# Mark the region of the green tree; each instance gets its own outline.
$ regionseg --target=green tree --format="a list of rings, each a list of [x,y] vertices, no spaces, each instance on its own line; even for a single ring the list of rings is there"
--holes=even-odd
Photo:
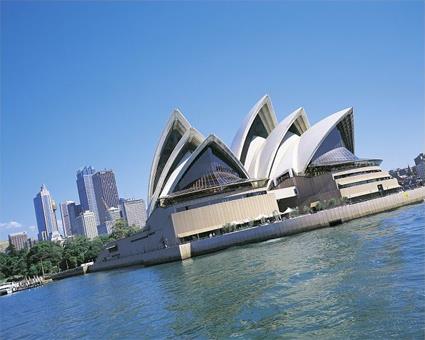
[[[13,269],[13,276],[27,276],[27,268],[26,257],[25,259],[26,252],[22,252],[24,253],[19,253],[15,256],[13,258],[12,271]]]
[[[91,240],[83,236],[79,236],[72,239],[67,240],[63,246],[63,255],[62,260],[60,265],[62,270],[74,268],[79,266],[84,263],[90,262],[95,260],[100,252],[102,251],[106,243],[110,242],[111,237],[106,235],[102,235]],[[128,230],[124,230],[124,234],[128,233]]]
[[[42,270],[36,274],[41,275],[43,270],[45,274],[57,271],[59,271],[60,265],[62,261],[63,251],[63,247],[53,242],[47,241],[42,241],[37,243],[31,248],[26,257],[27,265],[28,269],[33,265],[37,265],[31,268],[37,268]]]
[[[99,254],[102,250],[104,246],[103,240],[99,238],[95,238],[90,242],[89,247],[85,255],[85,262],[89,262],[94,261]]]
[[[27,274],[27,269],[26,258],[27,250],[16,251],[16,250],[12,245],[7,253],[2,253],[0,256],[0,271],[3,277],[26,276]]]
[[[111,234],[110,237],[111,239],[116,240],[124,238],[132,235],[140,231],[140,229],[134,225],[133,226],[129,226],[126,220],[118,219],[115,223],[112,229],[113,229]]]
[[[40,275],[42,272],[42,268],[40,263],[38,264],[31,264],[28,269],[28,276],[32,277],[35,276]]]
[[[63,252],[63,256],[61,264],[61,268],[64,270],[74,268],[86,262],[86,254],[89,250],[90,246],[90,240],[83,236],[79,236],[75,238],[68,240],[64,243]]]
[[[83,263],[94,261],[103,248],[106,243],[110,242],[110,239],[126,237],[140,230],[136,227],[129,227],[124,221],[119,221],[115,229],[115,233],[113,237],[105,235],[90,240],[85,237],[81,236],[66,240],[62,246],[56,243],[49,241],[43,241],[36,244],[29,250],[16,251],[15,247],[10,247],[7,253],[0,253],[0,279],[33,276],[52,273],[77,267]]]
[[[17,253],[17,251],[14,245],[13,244],[9,244],[9,245],[5,250],[6,253],[10,255],[15,256]]]
[[[4,278],[8,276],[7,264],[8,258],[9,258],[7,254],[3,253],[0,253],[0,275],[3,279]]]

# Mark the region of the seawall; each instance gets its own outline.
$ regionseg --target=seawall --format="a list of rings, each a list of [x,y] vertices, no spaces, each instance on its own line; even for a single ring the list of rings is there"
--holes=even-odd
[[[341,206],[289,219],[240,231],[217,236],[212,238],[197,240],[190,243],[191,247],[191,256],[196,256],[224,249],[233,246],[262,241],[291,235],[320,228],[334,226],[355,219],[395,209],[403,206],[422,202],[425,197],[425,187],[407,192],[403,192],[355,204]]]
[[[313,214],[302,215],[294,218],[286,219],[272,223],[232,232],[208,238],[197,240],[177,246],[162,249],[151,252],[130,254],[116,259],[104,262],[98,261],[90,267],[89,271],[98,271],[134,265],[144,265],[146,266],[181,260],[196,256],[214,252],[234,246],[263,241],[321,228],[333,226],[358,218],[367,216],[398,208],[407,205],[423,202],[425,198],[425,186],[414,190],[398,193],[354,204],[341,206],[330,209],[323,210]]]
[[[83,264],[81,266],[50,275],[49,277],[53,280],[59,280],[70,277],[74,276],[83,275],[87,273],[88,269],[90,266],[90,264]]]

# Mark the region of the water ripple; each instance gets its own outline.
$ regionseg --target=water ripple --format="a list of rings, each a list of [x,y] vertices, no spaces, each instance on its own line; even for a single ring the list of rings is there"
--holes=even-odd
[[[354,339],[377,338],[424,338],[425,298],[425,214],[423,204],[350,222],[334,228],[323,229],[286,238],[229,249],[225,251],[180,262],[147,268],[132,268],[99,273],[69,279],[0,299],[1,317],[1,337],[5,339],[68,338],[106,338],[110,339],[133,338],[272,338],[276,337],[295,338],[349,338]]]

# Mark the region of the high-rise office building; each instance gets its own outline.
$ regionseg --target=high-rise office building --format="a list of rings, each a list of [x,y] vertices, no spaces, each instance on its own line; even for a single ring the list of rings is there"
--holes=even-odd
[[[120,204],[123,218],[127,221],[129,226],[135,225],[141,228],[145,227],[146,221],[146,208],[145,203],[143,199],[120,199]]]
[[[99,226],[98,227],[98,233],[101,234],[111,234],[113,230],[113,226],[114,226],[116,221],[122,218],[121,217],[120,209],[115,207],[112,207],[107,210],[107,219],[104,223]]]
[[[79,198],[80,198],[81,209],[83,212],[89,210],[93,212],[96,220],[96,224],[99,225],[100,223],[98,209],[96,201],[96,197],[94,189],[93,178],[94,173],[95,175],[95,169],[90,166],[85,166],[85,167],[77,171],[77,180],[76,180]]]
[[[83,211],[76,219],[76,225],[77,227],[76,234],[86,236],[86,237],[91,239],[97,236],[98,236],[97,225],[95,216],[93,212],[91,211]]]
[[[114,222],[121,218],[120,209],[115,207],[112,207],[107,210],[107,219],[108,221],[112,221]]]
[[[8,236],[9,242],[9,246],[13,246],[17,251],[27,248],[29,245],[28,240],[29,242],[26,232],[18,232],[20,233],[9,234]]]
[[[46,186],[43,184],[40,191],[34,199],[34,205],[37,223],[39,233],[38,234],[38,240],[49,240],[56,239],[60,238],[60,234],[58,228],[56,217],[56,205],[49,192]]]
[[[96,172],[93,176],[93,183],[95,195],[99,217],[100,224],[105,223],[109,217],[108,213],[108,209],[113,207],[118,208],[119,206],[119,199],[117,187],[114,174],[112,170],[104,170]]]
[[[71,216],[71,212],[69,208],[73,202],[71,201],[66,201],[61,203],[60,204],[61,216],[63,229],[64,231],[64,236],[66,237],[70,237],[68,236],[72,235],[71,222],[72,217]]]
[[[72,235],[76,232],[77,228],[76,223],[76,219],[81,213],[81,205],[77,204],[73,201],[65,201],[60,204],[61,211],[62,223],[65,235],[63,236],[68,237]]]

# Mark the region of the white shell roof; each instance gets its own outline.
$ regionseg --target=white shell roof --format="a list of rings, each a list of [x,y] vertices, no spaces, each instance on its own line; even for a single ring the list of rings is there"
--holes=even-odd
[[[261,119],[269,134],[274,129],[277,124],[277,119],[269,96],[265,95],[255,104],[249,112],[235,136],[231,145],[231,149],[237,158],[240,159],[242,154],[243,147],[247,141],[246,140],[249,131],[257,115],[260,115]],[[244,165],[249,166],[248,163]]]
[[[245,163],[248,165],[244,167],[246,168],[251,177],[255,178],[257,177],[259,162],[260,157],[259,156],[261,153],[266,139],[258,136],[251,141]]]
[[[332,129],[340,123],[342,137],[348,150],[354,153],[353,108],[348,108],[337,112],[323,119],[311,127],[306,114],[303,108],[299,108],[277,124],[276,116],[269,96],[265,95],[256,103],[245,118],[233,141],[231,150],[218,138],[214,134],[205,139],[196,129],[192,128],[187,120],[179,110],[173,111],[162,133],[154,155],[149,182],[148,200],[149,204],[148,213],[152,212],[158,199],[171,194],[181,179],[202,151],[208,146],[212,144],[224,154],[228,162],[232,163],[247,178],[268,178],[273,181],[287,171],[297,174],[304,174],[314,155]],[[173,131],[179,131],[174,136],[170,144],[170,137]],[[244,158],[245,165],[241,163],[240,157]],[[158,170],[158,164],[162,169]]]
[[[192,143],[199,146],[205,138],[195,129],[191,127],[187,130],[178,143],[169,157],[161,173],[154,192],[150,199],[149,205],[148,214],[150,214],[151,210],[155,204],[156,200],[162,195],[162,191],[165,190],[166,183],[168,183],[173,173],[175,173],[176,169],[180,168],[181,163],[188,159],[190,155],[190,153],[187,155],[182,153],[188,143]],[[179,162],[175,169],[170,169],[177,160]],[[170,175],[170,170],[172,172]]]
[[[305,132],[301,137],[299,141],[297,162],[297,166],[296,171],[299,173],[303,173],[306,169],[315,153],[323,141],[328,135],[335,126],[345,118],[353,114],[353,108],[348,108],[337,112],[323,119],[314,125]],[[353,139],[353,134],[352,132],[350,138]],[[352,144],[354,145],[354,141],[352,140]]]
[[[304,133],[309,127],[309,123],[305,112],[303,108],[299,108],[284,119],[279,123],[277,127],[272,131],[266,140],[259,156],[257,174],[256,172],[255,177],[262,178],[268,178],[272,169],[278,150],[285,136],[292,125],[297,120],[302,120],[302,123],[297,125],[302,126],[300,133]]]
[[[152,163],[149,181],[148,194],[148,201],[150,201],[156,187],[156,184],[154,184],[155,179],[157,176],[157,169],[160,158],[162,154],[163,148],[166,143],[168,137],[173,129],[179,129],[182,135],[191,127],[190,124],[181,112],[176,108],[172,113],[162,133],[157,146]]]
[[[297,135],[287,131],[284,141],[280,146],[276,154],[275,159],[269,177],[271,179],[275,179],[280,176],[284,173],[293,169],[296,171],[298,152],[298,147],[300,138],[301,137]]]

